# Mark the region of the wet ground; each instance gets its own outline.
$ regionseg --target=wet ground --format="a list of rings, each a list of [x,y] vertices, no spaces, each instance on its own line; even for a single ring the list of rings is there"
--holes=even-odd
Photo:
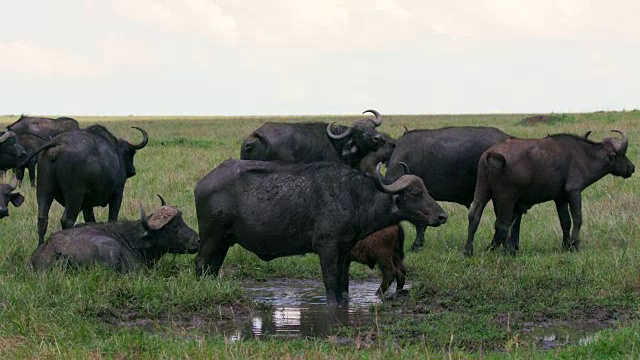
[[[146,331],[156,331],[166,326],[177,327],[205,334],[219,334],[232,341],[240,341],[244,339],[272,337],[283,338],[309,337],[324,338],[332,337],[334,341],[348,343],[354,339],[335,337],[336,329],[341,327],[354,328],[362,327],[375,328],[378,323],[389,323],[393,316],[412,316],[412,314],[378,313],[372,310],[372,305],[381,304],[382,300],[375,293],[379,286],[378,280],[352,282],[347,305],[332,308],[326,305],[324,287],[320,281],[314,280],[280,279],[266,282],[245,282],[244,287],[248,294],[257,302],[265,305],[263,310],[225,316],[228,320],[210,321],[197,315],[181,320],[158,320],[139,318],[127,321],[113,321],[114,325],[140,328]],[[600,314],[592,319],[577,321],[563,321],[544,319],[532,322],[520,322],[517,336],[528,343],[534,342],[538,348],[549,349],[569,344],[586,344],[594,340],[594,334],[603,329],[616,326],[617,322],[615,314]],[[394,296],[395,284],[386,293],[387,298]],[[506,318],[496,320],[501,323],[510,321]],[[404,289],[409,289],[411,285],[407,284]]]

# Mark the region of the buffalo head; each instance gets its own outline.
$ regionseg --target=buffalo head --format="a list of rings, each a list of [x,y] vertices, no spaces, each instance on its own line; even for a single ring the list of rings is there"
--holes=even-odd
[[[629,178],[635,171],[635,166],[628,158],[626,154],[628,147],[628,137],[625,132],[617,130],[611,130],[621,135],[621,137],[608,137],[602,140],[602,144],[608,151],[608,160],[611,167],[611,174],[625,178]]]
[[[371,113],[376,117],[373,119],[363,119],[354,121],[351,127],[339,134],[333,133],[332,129],[333,123],[327,126],[327,133],[330,138],[336,140],[348,139],[342,150],[342,157],[346,159],[351,159],[356,158],[355,162],[359,161],[363,156],[370,152],[375,150],[385,143],[385,136],[376,130],[382,123],[382,118],[380,112],[369,108],[362,113]]]
[[[119,150],[124,160],[127,178],[134,176],[136,174],[136,170],[134,164],[134,156],[137,150],[144,148],[148,142],[148,136],[147,132],[143,129],[138,127],[131,127],[138,130],[142,133],[143,139],[140,144],[132,144],[125,140],[121,139],[118,140],[119,144]]]
[[[199,237],[197,233],[184,222],[181,211],[174,206],[167,205],[162,197],[158,195],[161,201],[161,207],[148,217],[147,217],[141,203],[140,205],[142,225],[146,231],[145,237],[154,241],[158,246],[166,249],[168,253],[172,253],[176,254],[187,253],[192,254],[197,252],[199,248]]]
[[[21,205],[24,200],[24,196],[17,192],[13,192],[17,186],[17,179],[14,178],[10,184],[0,184],[0,219],[9,216],[9,212],[8,208],[9,202],[13,204],[13,206],[17,207]]]
[[[18,141],[16,134],[12,131],[6,131],[4,132],[0,132],[0,164],[1,162],[0,168],[5,169],[15,167],[25,158],[27,154],[25,150]]]
[[[422,179],[417,176],[408,174],[408,165],[401,163],[405,170],[405,174],[392,183],[388,185],[383,182],[380,170],[383,163],[378,163],[375,172],[380,189],[386,193],[393,194],[394,210],[412,223],[430,226],[438,226],[445,223],[448,217],[445,211],[439,205],[429,194]]]

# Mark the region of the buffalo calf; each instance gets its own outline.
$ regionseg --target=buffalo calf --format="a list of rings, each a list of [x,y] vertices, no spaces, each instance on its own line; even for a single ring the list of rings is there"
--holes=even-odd
[[[136,221],[121,221],[109,223],[93,223],[59,231],[51,235],[47,241],[39,246],[31,256],[31,264],[35,270],[45,270],[58,265],[69,265],[79,267],[86,267],[97,264],[119,271],[129,271],[144,267],[150,267],[166,253],[180,254],[185,253],[194,253],[198,250],[199,240],[197,233],[183,222],[181,211],[174,206],[167,206],[161,197],[162,206],[151,215],[147,217],[141,205],[141,219]]]
[[[382,297],[395,278],[397,285],[396,293],[402,291],[405,283],[406,274],[407,270],[403,263],[404,255],[404,232],[401,224],[395,224],[380,230],[368,236],[364,239],[358,242],[351,250],[349,255],[343,282],[343,290],[348,292],[349,276],[348,271],[350,263],[354,261],[369,266],[372,270],[377,263],[382,271],[383,277],[382,282],[376,294]]]
[[[491,147],[483,153],[480,159],[473,203],[469,215],[468,239],[464,251],[465,255],[472,255],[474,236],[480,221],[483,210],[489,200],[493,201],[496,216],[494,236],[489,249],[503,245],[513,254],[519,247],[519,236],[521,217],[532,205],[554,200],[563,233],[563,248],[568,249],[578,249],[580,240],[579,236],[582,223],[582,206],[581,191],[607,174],[628,178],[634,173],[635,167],[627,157],[628,136],[622,131],[615,130],[621,137],[607,137],[600,143],[587,140],[588,135],[578,136],[567,134],[551,135],[541,139],[508,139]],[[569,233],[573,222],[573,232]],[[509,242],[505,243],[510,232]]]

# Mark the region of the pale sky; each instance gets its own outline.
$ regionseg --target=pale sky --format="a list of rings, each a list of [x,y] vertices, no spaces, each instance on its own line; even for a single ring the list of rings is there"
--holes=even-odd
[[[355,114],[372,107],[385,114],[529,112],[575,112],[640,108],[640,0],[623,0],[237,0],[0,0],[0,114],[115,115],[200,115]]]

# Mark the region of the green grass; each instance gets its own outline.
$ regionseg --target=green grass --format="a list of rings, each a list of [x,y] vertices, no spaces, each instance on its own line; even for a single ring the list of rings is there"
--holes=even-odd
[[[258,308],[245,294],[239,280],[281,278],[321,278],[318,257],[311,255],[277,259],[267,263],[239,247],[232,248],[223,265],[220,279],[195,279],[192,255],[167,256],[151,270],[133,274],[118,274],[101,268],[79,271],[56,270],[45,274],[35,274],[28,269],[28,258],[37,245],[35,191],[25,186],[20,189],[27,199],[21,208],[10,208],[11,216],[0,223],[0,358],[67,357],[75,358],[100,357],[297,358],[388,358],[462,357],[515,358],[545,357],[578,358],[637,357],[639,343],[640,255],[640,181],[637,174],[628,180],[607,176],[583,192],[583,250],[578,253],[561,252],[561,232],[553,204],[542,204],[531,209],[523,219],[520,254],[515,257],[481,251],[490,241],[494,216],[490,205],[486,208],[476,239],[476,256],[467,259],[460,253],[466,236],[467,210],[458,204],[442,204],[450,215],[447,225],[427,230],[425,251],[407,254],[408,280],[413,283],[409,296],[388,301],[374,309],[381,315],[377,322],[357,328],[338,328],[336,335],[352,339],[344,346],[333,337],[327,339],[249,340],[233,343],[227,338],[178,325],[181,320],[196,314],[215,323]],[[163,117],[79,117],[83,127],[96,122],[103,123],[117,135],[138,142],[141,135],[130,126],[141,126],[149,132],[150,144],[136,155],[137,175],[128,181],[120,218],[138,218],[138,200],[148,208],[158,207],[157,192],[182,209],[186,223],[197,229],[193,197],[195,183],[224,160],[238,157],[242,138],[266,121],[336,121],[346,125],[354,118],[326,116],[281,119],[272,117]],[[612,135],[611,129],[626,130],[631,140],[627,156],[639,166],[640,114],[636,111],[556,115],[565,121],[524,127],[517,122],[528,115],[386,116],[381,129],[396,137],[403,133],[405,124],[409,129],[467,125],[494,126],[519,137],[539,137],[558,132],[582,134],[591,129],[594,141]],[[592,320],[620,319],[618,327],[598,333],[588,345],[572,345],[544,351],[524,333],[528,324]],[[139,328],[113,325],[141,318],[157,319],[166,324],[149,333]],[[363,266],[352,265],[353,281],[379,277],[378,273]],[[62,207],[54,205],[50,214],[49,233],[58,230]],[[411,245],[416,231],[407,223],[407,251]],[[95,212],[99,221],[107,218],[106,208]],[[0,125],[14,121],[16,117],[0,117]]]

